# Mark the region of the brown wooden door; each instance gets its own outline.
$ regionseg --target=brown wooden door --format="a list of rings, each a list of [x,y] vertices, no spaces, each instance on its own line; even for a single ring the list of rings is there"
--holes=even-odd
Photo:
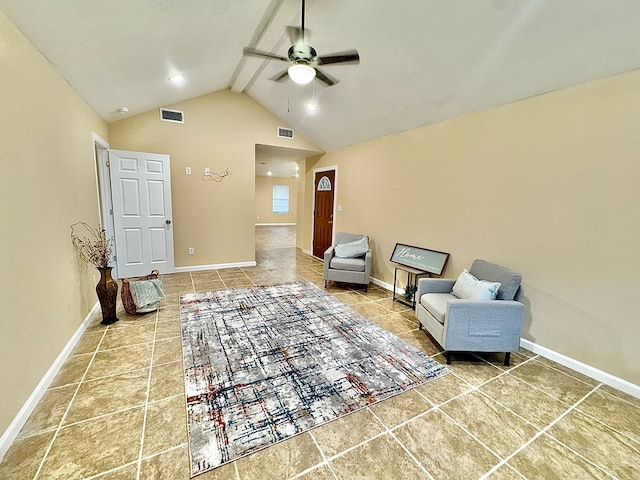
[[[334,199],[335,169],[330,171],[316,172],[314,180],[315,204],[314,216],[313,255],[322,259],[326,249],[332,244]]]

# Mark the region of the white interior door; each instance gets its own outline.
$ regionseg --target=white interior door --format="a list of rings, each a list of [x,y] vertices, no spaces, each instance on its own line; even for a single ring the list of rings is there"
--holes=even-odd
[[[120,278],[137,276],[149,274],[153,269],[157,269],[162,273],[170,273],[174,271],[173,231],[172,218],[170,168],[170,159],[168,155],[117,150],[109,150],[109,156],[115,237],[115,247],[117,271]]]

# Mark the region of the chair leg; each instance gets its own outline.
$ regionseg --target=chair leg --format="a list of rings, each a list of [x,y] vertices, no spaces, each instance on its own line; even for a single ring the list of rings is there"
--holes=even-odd
[[[505,352],[504,361],[504,366],[509,366],[510,360],[510,352]]]
[[[422,330],[423,329],[423,325],[419,322],[419,330]]]
[[[447,351],[445,352],[446,364],[449,365],[451,364],[451,352]]]
[[[324,282],[324,287],[326,290],[327,286],[328,283],[326,279]]]

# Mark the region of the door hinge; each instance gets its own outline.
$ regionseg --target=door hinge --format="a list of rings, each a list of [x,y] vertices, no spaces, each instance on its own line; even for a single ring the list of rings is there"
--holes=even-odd
[[[110,209],[109,212],[110,215],[113,216],[113,209]]]
[[[115,254],[113,257],[113,261],[116,262],[117,262],[117,257]]]
[[[109,167],[110,167],[110,160],[107,159],[106,162],[106,166]]]

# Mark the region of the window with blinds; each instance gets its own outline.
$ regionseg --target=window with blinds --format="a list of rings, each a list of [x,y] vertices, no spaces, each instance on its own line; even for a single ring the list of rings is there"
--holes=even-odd
[[[284,214],[289,213],[289,185],[273,185],[273,195],[272,212],[275,214]]]

